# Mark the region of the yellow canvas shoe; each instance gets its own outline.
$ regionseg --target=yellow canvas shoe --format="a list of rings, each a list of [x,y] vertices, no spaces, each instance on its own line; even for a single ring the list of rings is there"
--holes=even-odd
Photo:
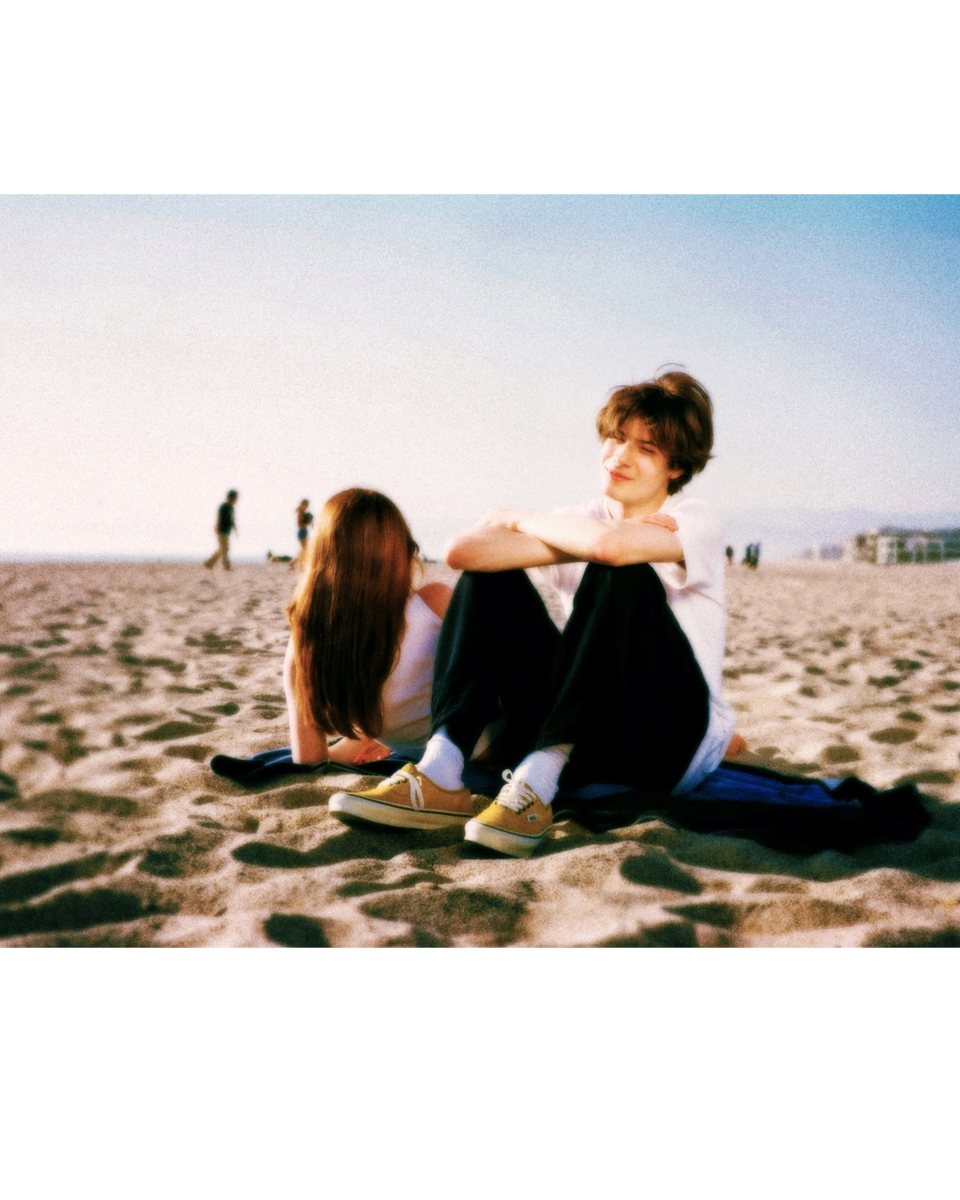
[[[387,826],[423,829],[434,829],[452,825],[462,825],[472,817],[473,807],[471,793],[465,788],[446,790],[436,785],[413,764],[408,764],[375,787],[360,791],[334,793],[329,802],[329,810],[339,819],[352,817]]]
[[[544,805],[534,790],[526,782],[514,780],[511,772],[505,771],[502,777],[507,781],[495,801],[478,816],[467,823],[464,832],[465,839],[511,856],[522,857],[531,854],[547,834],[552,824],[552,809],[549,804]]]

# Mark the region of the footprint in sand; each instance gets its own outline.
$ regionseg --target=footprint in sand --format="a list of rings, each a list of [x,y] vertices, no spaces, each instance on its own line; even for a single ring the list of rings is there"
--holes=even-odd
[[[211,857],[226,839],[226,833],[211,825],[191,826],[182,833],[158,836],[147,850],[137,868],[140,872],[164,878],[175,878],[210,873],[218,865]]]
[[[168,721],[153,729],[138,735],[139,741],[158,742],[175,740],[209,732],[214,722],[212,718],[202,722]]]
[[[864,942],[865,947],[881,948],[960,948],[960,929],[949,926],[937,929],[919,928],[882,931],[872,936]]]
[[[856,902],[847,903],[824,900],[806,896],[783,894],[775,902],[735,903],[720,902],[671,906],[665,910],[693,922],[716,926],[743,934],[782,935],[797,931],[865,924],[876,918],[877,914],[864,905]]]
[[[141,712],[126,715],[118,718],[114,721],[114,725],[121,727],[130,725],[135,726],[147,725],[163,719],[164,714],[155,712]]]
[[[51,754],[61,765],[66,765],[90,755],[91,748],[83,745],[84,731],[63,724],[64,718],[60,712],[45,712],[22,718],[23,724],[39,724],[51,727],[52,741],[33,739],[25,740],[23,744],[30,749]]]
[[[111,873],[134,856],[131,852],[111,856],[104,852],[52,866],[7,876],[0,880],[0,905],[19,904],[60,886],[99,875]]]
[[[630,882],[642,886],[675,891],[691,895],[701,895],[703,888],[699,881],[691,874],[676,865],[663,850],[657,847],[647,847],[642,855],[631,856],[623,860],[620,869],[621,875]]]
[[[47,819],[54,818],[63,813],[87,813],[105,816],[132,817],[140,815],[140,807],[136,801],[127,797],[107,795],[74,789],[54,789],[27,799],[20,799],[13,806],[20,810],[51,814]]]
[[[827,764],[839,764],[859,761],[861,756],[855,748],[847,745],[838,744],[826,747],[821,754],[822,761]]]
[[[431,888],[451,882],[449,878],[430,871],[425,872],[414,872],[392,883],[384,883],[371,880],[352,880],[338,887],[335,892],[339,897],[350,898],[371,895],[417,886]]]
[[[0,938],[84,929],[96,925],[135,920],[152,910],[139,895],[110,888],[97,888],[87,891],[66,891],[45,902],[30,903],[46,893],[73,883],[111,874],[123,866],[136,855],[132,850],[115,854],[102,852],[49,866],[9,875],[0,880]],[[40,827],[6,831],[5,837],[26,844],[49,845],[62,839],[56,828]],[[96,807],[87,795],[72,793],[48,793],[19,807],[34,807],[51,803],[51,797],[70,797],[72,811],[90,811]],[[64,805],[56,802],[57,811],[64,811]]]
[[[412,888],[367,900],[358,907],[364,915],[388,921],[404,922],[411,926],[413,944],[441,946],[457,941],[468,941],[470,945],[505,946],[516,940],[517,929],[526,911],[525,905],[519,901],[482,889],[457,888],[430,890]]]
[[[299,914],[274,914],[264,922],[264,933],[272,941],[278,945],[295,948],[329,948],[330,944],[321,921]]]
[[[183,745],[166,747],[163,752],[165,756],[190,760],[197,762],[205,762],[214,752],[211,747],[197,744]]]
[[[60,672],[55,663],[42,659],[28,659],[28,660],[16,663],[7,673],[10,678],[28,679],[35,684],[51,682],[57,682],[60,678]]]
[[[20,829],[13,829],[5,831],[2,836],[17,844],[45,846],[54,844],[60,840],[62,835],[57,829],[41,826],[34,826]]]
[[[680,920],[673,920],[654,925],[645,925],[628,935],[618,936],[590,944],[600,948],[697,948],[700,944],[695,926],[689,922]],[[730,941],[721,933],[706,940],[715,945],[727,945]]]
[[[879,743],[895,745],[913,741],[917,736],[917,731],[903,726],[880,729],[869,734],[870,739]]]
[[[81,892],[66,892],[43,904],[0,909],[0,939],[27,935],[75,931],[102,925],[133,921],[164,910],[144,902],[140,895],[107,888],[99,888]]]

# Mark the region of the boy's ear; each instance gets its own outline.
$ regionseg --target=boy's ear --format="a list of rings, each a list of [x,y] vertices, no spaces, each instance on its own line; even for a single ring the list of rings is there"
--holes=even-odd
[[[683,469],[679,467],[675,467],[670,470],[668,474],[668,478],[672,481],[680,477],[683,473]]]

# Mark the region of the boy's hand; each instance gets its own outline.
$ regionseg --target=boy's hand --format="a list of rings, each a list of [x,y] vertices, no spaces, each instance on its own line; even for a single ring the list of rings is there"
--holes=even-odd
[[[672,532],[678,531],[678,525],[674,518],[668,514],[658,512],[636,518],[628,518],[639,523],[647,523],[658,526]]]
[[[480,523],[482,527],[491,527],[516,532],[518,524],[524,514],[518,510],[504,509],[494,509],[489,512]]]

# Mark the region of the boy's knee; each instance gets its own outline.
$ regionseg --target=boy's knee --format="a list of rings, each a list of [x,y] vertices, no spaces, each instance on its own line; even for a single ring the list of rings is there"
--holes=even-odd
[[[485,595],[496,595],[515,592],[516,590],[532,586],[526,573],[521,569],[495,572],[471,571],[463,571],[457,589]]]
[[[636,563],[619,566],[611,566],[606,564],[590,563],[587,567],[581,587],[585,585],[598,591],[610,594],[649,595],[656,597],[665,597],[665,591],[659,576],[653,567],[648,563]]]

